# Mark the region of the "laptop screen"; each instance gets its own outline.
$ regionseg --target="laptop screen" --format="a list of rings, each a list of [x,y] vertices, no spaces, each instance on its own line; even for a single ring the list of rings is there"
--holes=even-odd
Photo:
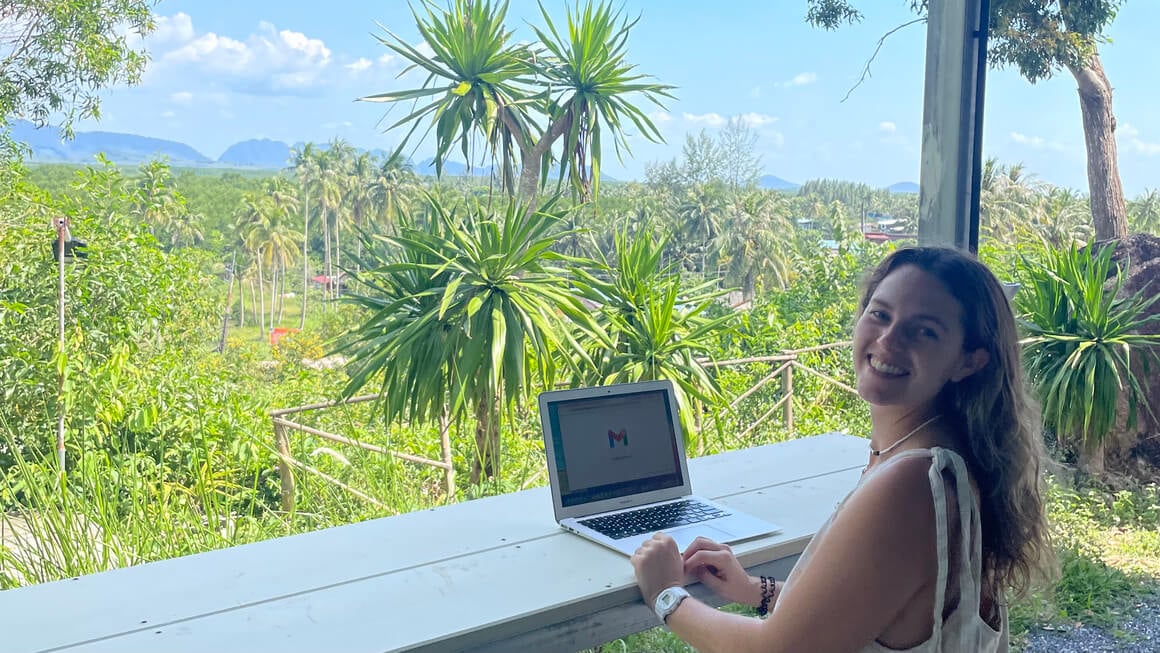
[[[678,430],[672,421],[671,395],[663,390],[652,391],[549,402],[547,409],[562,506],[566,507],[681,486],[684,482],[677,443]]]

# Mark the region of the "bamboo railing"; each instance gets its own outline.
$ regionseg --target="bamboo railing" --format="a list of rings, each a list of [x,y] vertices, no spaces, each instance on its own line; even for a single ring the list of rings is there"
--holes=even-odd
[[[281,506],[284,511],[293,512],[295,505],[295,469],[314,475],[374,505],[386,509],[390,509],[374,498],[294,458],[290,450],[290,433],[296,431],[375,453],[389,455],[412,463],[436,467],[444,470],[444,483],[448,498],[455,493],[455,472],[452,462],[449,418],[444,416],[440,424],[441,460],[434,460],[411,454],[392,450],[301,424],[287,417],[295,414],[376,400],[378,395],[365,395],[339,401],[331,401],[274,410],[269,413],[272,420],[281,486]],[[774,368],[730,402],[729,409],[735,408],[758,391],[775,382],[780,382],[780,398],[757,419],[752,422],[737,437],[742,440],[780,411],[785,428],[794,431],[794,370],[816,377],[827,384],[857,395],[853,387],[805,364],[800,359],[801,355],[834,350],[851,346],[850,340],[811,347],[786,351],[773,355],[717,361],[703,361],[704,366],[710,368],[722,368],[766,363]]]

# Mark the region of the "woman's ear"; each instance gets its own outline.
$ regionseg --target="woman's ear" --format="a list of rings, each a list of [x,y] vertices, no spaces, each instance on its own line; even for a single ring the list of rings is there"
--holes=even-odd
[[[983,369],[989,363],[990,357],[989,351],[984,348],[979,348],[972,351],[964,352],[960,367],[951,377],[952,381],[957,383]]]

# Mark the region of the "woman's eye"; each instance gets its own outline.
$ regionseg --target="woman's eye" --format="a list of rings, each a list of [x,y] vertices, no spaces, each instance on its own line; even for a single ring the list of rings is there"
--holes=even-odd
[[[887,321],[888,317],[883,311],[877,310],[870,311],[870,316],[876,320],[883,321]]]
[[[933,329],[927,328],[923,328],[919,331],[923,337],[928,338],[934,340],[938,340],[938,335]]]

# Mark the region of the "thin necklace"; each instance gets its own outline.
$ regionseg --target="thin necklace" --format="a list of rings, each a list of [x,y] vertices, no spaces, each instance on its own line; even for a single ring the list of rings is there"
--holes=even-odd
[[[942,414],[938,414],[933,417],[920,424],[904,436],[886,448],[878,450],[873,448],[872,443],[870,445],[870,452],[872,456],[880,456],[888,453],[900,445],[928,425],[940,418]],[[868,471],[869,462],[863,472]]]

